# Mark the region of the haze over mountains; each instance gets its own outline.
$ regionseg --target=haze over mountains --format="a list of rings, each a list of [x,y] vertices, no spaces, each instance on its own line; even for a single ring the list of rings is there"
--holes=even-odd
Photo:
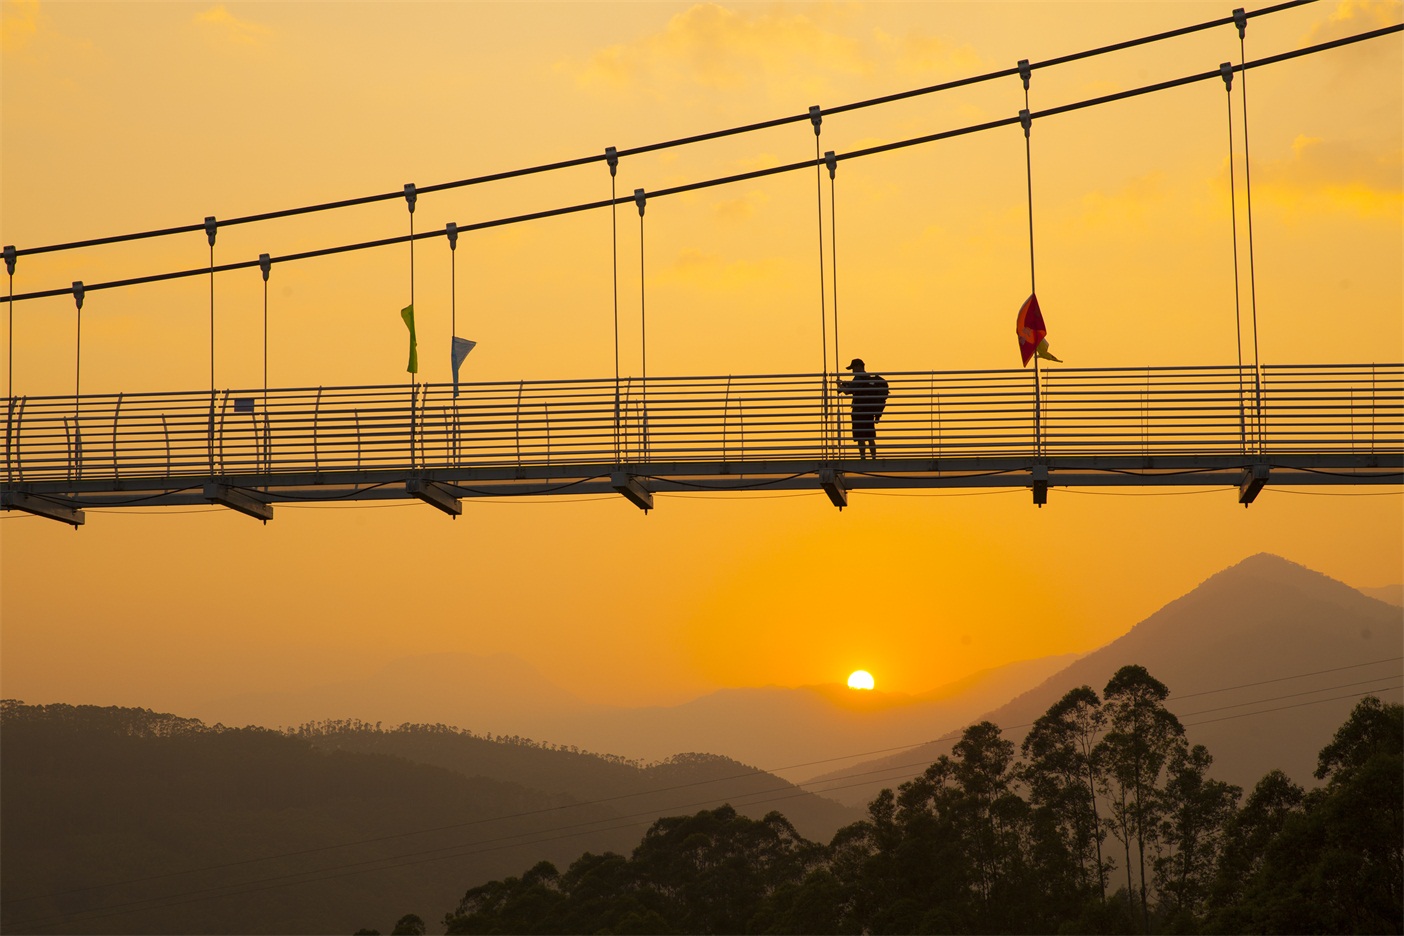
[[[246,694],[196,707],[193,713],[208,723],[281,727],[329,718],[355,718],[366,722],[446,724],[494,735],[519,736],[647,761],[658,761],[683,752],[715,753],[792,778],[812,773],[814,762],[910,745],[935,737],[1002,703],[1077,659],[1074,654],[1023,661],[983,672],[917,696],[877,691],[859,693],[840,685],[788,688],[776,686],[724,689],[676,706],[621,708],[592,705],[547,681],[523,660],[507,655],[440,654],[395,660],[373,676],[295,692]]]
[[[955,733],[970,722],[986,717],[1016,734],[1068,690],[1085,683],[1100,691],[1113,671],[1127,663],[1140,663],[1171,689],[1171,705],[1216,758],[1216,776],[1250,786],[1270,767],[1281,767],[1299,782],[1310,783],[1314,755],[1351,706],[1355,691],[1388,684],[1379,679],[1400,669],[1403,586],[1395,585],[1360,591],[1274,555],[1260,554],[1222,571],[1094,653],[1028,660],[980,673],[920,696],[847,690],[844,686],[756,687],[721,690],[679,705],[633,708],[592,705],[551,683],[518,657],[445,654],[398,659],[371,676],[294,692],[249,694],[210,702],[190,712],[209,723],[292,726],[327,718],[356,718],[367,722],[447,724],[485,734],[525,737],[650,762],[689,752],[715,753],[793,780],[841,779],[848,790],[829,793],[849,805],[863,805],[884,784],[896,782],[948,749],[950,742],[914,747]],[[1385,661],[1355,670],[1324,672],[1372,661]],[[1239,717],[1272,706],[1280,713]],[[877,779],[870,783],[853,779],[860,773]]]
[[[1070,664],[1030,690],[983,715],[1018,743],[1027,727],[1068,691],[1085,683],[1100,693],[1113,673],[1124,664],[1139,663],[1171,690],[1167,706],[1180,717],[1191,743],[1204,744],[1215,759],[1211,775],[1249,790],[1269,769],[1279,768],[1300,784],[1311,786],[1317,755],[1361,695],[1370,691],[1387,701],[1399,702],[1404,615],[1400,608],[1280,557],[1261,553],[1219,573],[1133,627],[1126,635]],[[868,801],[881,787],[897,785],[952,748],[950,739],[817,776],[809,788],[854,805]]]

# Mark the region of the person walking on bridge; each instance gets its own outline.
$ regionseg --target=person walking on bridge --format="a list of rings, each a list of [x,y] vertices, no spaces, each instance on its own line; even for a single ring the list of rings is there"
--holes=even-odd
[[[869,457],[876,458],[876,423],[880,420],[888,395],[887,382],[879,375],[867,372],[863,359],[853,359],[846,369],[853,372],[854,378],[850,381],[839,381],[839,391],[851,395],[851,429],[853,439],[858,446],[860,459]]]

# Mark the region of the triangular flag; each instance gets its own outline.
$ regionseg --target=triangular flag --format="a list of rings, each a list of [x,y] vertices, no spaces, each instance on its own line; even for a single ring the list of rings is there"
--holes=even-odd
[[[1023,365],[1026,366],[1035,354],[1046,359],[1058,361],[1048,350],[1046,338],[1047,332],[1036,295],[1031,293],[1019,311],[1016,323],[1016,332],[1019,342]]]
[[[454,397],[458,396],[459,373],[461,365],[470,351],[476,346],[476,342],[456,336],[452,336],[451,361],[454,385]]]
[[[419,369],[417,354],[417,339],[414,318],[414,307],[413,303],[401,310],[401,316],[410,332],[409,357],[407,371],[412,374],[417,374]]]

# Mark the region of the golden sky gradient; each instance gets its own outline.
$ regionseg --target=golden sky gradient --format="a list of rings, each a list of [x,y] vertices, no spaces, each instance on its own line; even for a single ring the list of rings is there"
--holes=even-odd
[[[1041,511],[1026,492],[857,494],[841,514],[822,495],[662,496],[647,517],[620,497],[469,501],[457,522],[419,502],[280,508],[267,527],[224,509],[90,511],[83,530],[9,512],[0,523],[0,692],[27,701],[141,705],[195,715],[208,698],[338,681],[400,656],[448,652],[517,654],[587,700],[634,704],[678,701],[722,686],[837,683],[862,667],[886,690],[915,693],[1013,659],[1092,650],[1223,567],[1267,550],[1361,587],[1404,580],[1404,518],[1399,488],[1336,492],[1268,489],[1245,511],[1232,490],[1055,489]],[[862,100],[1227,16],[1230,5],[1199,3],[52,3],[4,1],[0,71],[0,242],[27,247],[232,217],[432,184],[640,145]],[[1223,83],[1212,81],[1035,122],[1031,145],[1038,288],[1054,351],[1073,367],[1233,363],[1236,357],[1227,121]],[[1363,363],[1404,361],[1404,42],[1396,35],[1248,73],[1256,302],[1264,363]],[[881,371],[1017,367],[1013,318],[1029,287],[1024,140],[1017,126],[840,164],[836,186],[841,350]],[[650,375],[780,373],[820,368],[815,175],[802,171],[650,201],[645,226]],[[464,379],[610,377],[614,364],[610,213],[597,211],[462,235],[454,263],[442,238],[416,243],[414,285],[423,380],[447,381],[451,303],[462,335],[478,341]],[[403,382],[410,251],[403,245],[274,267],[269,286],[269,384],[278,387]],[[209,385],[209,280],[198,278],[88,294],[83,317],[84,392],[197,390]],[[1237,31],[1230,26],[1033,73],[1033,111],[1204,71],[1240,58]],[[820,149],[841,152],[1015,115],[1025,105],[1018,78],[824,118]],[[808,122],[623,160],[617,192],[661,188],[814,157]],[[609,198],[608,170],[597,165],[419,196],[417,231]],[[20,258],[15,292],[205,266],[210,257],[203,233]],[[221,230],[216,264],[409,233],[404,201]],[[71,297],[14,304],[12,383],[17,396],[74,392],[75,314]],[[1245,44],[1249,60],[1403,21],[1404,4],[1346,0],[1251,19]],[[262,384],[262,281],[254,269],[216,278],[216,382],[223,388]],[[640,370],[638,214],[619,210],[621,369]],[[1244,311],[1248,312],[1240,92],[1233,93]]]

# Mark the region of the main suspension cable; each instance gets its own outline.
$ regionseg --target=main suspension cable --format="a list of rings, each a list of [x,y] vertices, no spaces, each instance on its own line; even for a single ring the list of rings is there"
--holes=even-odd
[[[1107,95],[1053,107],[1031,114],[1032,119],[1054,116],[1185,86],[1221,76],[1219,68]],[[1013,125],[1021,121],[1015,116],[860,149],[835,156],[838,160],[856,159]],[[1244,63],[1233,68],[1238,71],[1267,66],[1404,31],[1404,24],[1397,24]],[[459,231],[471,231],[544,219],[607,207],[628,201],[627,197],[559,207],[460,226]],[[681,185],[652,192],[651,197],[662,197],[814,167],[814,159]],[[402,235],[291,254],[275,258],[277,262],[290,262],[403,243],[411,239]],[[206,274],[208,269],[204,267],[92,284],[89,289],[118,288]],[[68,293],[67,287],[8,296],[15,301],[47,298]],[[214,266],[216,273],[252,267],[258,262],[250,260]],[[445,236],[443,229],[410,235],[416,239]],[[1007,69],[999,75],[1019,74],[1017,69]]]
[[[1067,55],[1034,64],[1032,68],[1046,68],[1182,36],[1236,22],[1235,17],[1229,16]],[[772,128],[807,119],[808,114],[797,114],[622,150],[618,155],[637,155]],[[832,114],[872,107],[1007,77],[1015,73],[1014,68],[992,72],[850,103],[829,109]],[[603,159],[603,155],[592,155],[421,187],[420,193],[429,193],[587,165]],[[395,191],[237,217],[221,222],[223,226],[238,225],[369,204],[399,197],[401,192]],[[201,225],[193,224],[22,249],[17,254],[30,255],[194,232],[201,229]],[[1311,3],[1317,0],[1289,0],[1248,14],[1247,18],[1268,15]]]

